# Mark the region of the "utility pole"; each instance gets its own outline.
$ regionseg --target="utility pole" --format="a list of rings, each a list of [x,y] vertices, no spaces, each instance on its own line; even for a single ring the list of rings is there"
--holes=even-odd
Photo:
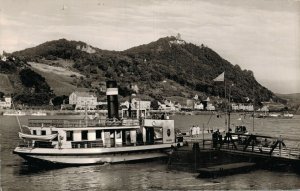
[[[227,98],[226,93],[226,80],[224,76],[224,90],[225,104],[225,129],[227,125],[228,127],[227,120],[228,108],[228,104],[226,100],[226,96]]]
[[[252,120],[253,124],[253,128],[252,130],[254,133],[254,125],[255,111],[255,100],[254,87],[253,88],[253,122]]]
[[[229,132],[230,126],[230,104],[231,94],[230,96],[231,92],[231,86],[233,85],[230,85],[229,88],[228,102],[228,127],[227,131]]]

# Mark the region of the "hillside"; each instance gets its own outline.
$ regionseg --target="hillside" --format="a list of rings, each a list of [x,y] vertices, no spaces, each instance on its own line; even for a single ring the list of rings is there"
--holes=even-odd
[[[260,85],[255,79],[253,72],[248,70],[243,70],[237,65],[233,65],[211,49],[203,45],[198,46],[173,37],[165,37],[151,43],[131,48],[124,51],[112,51],[102,50],[88,45],[82,42],[70,41],[63,39],[47,42],[35,47],[12,53],[9,56],[17,58],[23,64],[16,66],[18,70],[9,70],[8,72],[18,74],[22,67],[28,67],[43,77],[45,81],[52,89],[55,96],[64,94],[66,95],[76,88],[86,88],[97,92],[100,96],[104,94],[100,90],[99,84],[108,79],[113,79],[118,81],[121,96],[125,97],[134,92],[157,99],[170,98],[175,97],[190,98],[197,94],[203,99],[208,96],[215,97],[224,97],[225,90],[222,83],[214,83],[213,79],[224,71],[227,84],[235,84],[231,88],[231,96],[233,100],[238,102],[245,101],[245,97],[255,98],[257,102],[270,100],[279,101],[283,101],[266,88]],[[130,86],[134,86],[135,90],[131,90]]]
[[[279,97],[285,100],[287,100],[287,106],[297,114],[300,114],[300,93],[295,93],[293,94],[275,94]]]

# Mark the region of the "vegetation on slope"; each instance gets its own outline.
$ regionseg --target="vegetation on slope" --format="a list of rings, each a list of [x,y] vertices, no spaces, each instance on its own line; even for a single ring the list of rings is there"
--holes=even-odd
[[[248,98],[254,98],[257,102],[270,100],[271,98],[275,101],[283,101],[266,88],[260,85],[256,80],[252,71],[247,70],[243,70],[237,65],[233,65],[224,59],[211,49],[203,45],[199,46],[181,41],[178,44],[178,40],[174,37],[166,37],[153,42],[126,50],[121,52],[100,50],[95,48],[92,53],[84,51],[81,47],[89,46],[82,42],[70,41],[63,39],[47,42],[36,47],[13,53],[12,55],[24,60],[40,62],[43,60],[50,60],[57,61],[63,59],[73,62],[73,69],[79,72],[86,77],[79,82],[83,87],[92,89],[92,83],[95,82],[99,83],[108,79],[112,79],[117,80],[120,87],[120,94],[123,96],[129,96],[133,91],[129,85],[137,85],[139,94],[144,94],[156,99],[161,99],[174,96],[181,97],[190,98],[196,94],[203,98],[207,96],[217,96],[224,97],[225,93],[224,85],[219,83],[214,83],[213,79],[224,71],[227,85],[235,84],[231,88],[231,96],[234,101],[240,102],[244,101]]]

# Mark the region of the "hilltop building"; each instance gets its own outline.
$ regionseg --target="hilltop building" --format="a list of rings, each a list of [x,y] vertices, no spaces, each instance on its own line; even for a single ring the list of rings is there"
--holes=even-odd
[[[200,97],[196,94],[193,98],[194,100],[198,100],[199,98]]]
[[[5,56],[0,56],[1,60],[5,62],[6,60],[7,62],[7,57]]]

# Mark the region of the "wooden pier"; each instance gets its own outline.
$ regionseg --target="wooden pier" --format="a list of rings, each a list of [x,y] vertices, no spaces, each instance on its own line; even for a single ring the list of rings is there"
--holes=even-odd
[[[238,173],[245,172],[246,172],[254,168],[256,164],[257,163],[242,162],[240,163],[235,163],[225,164],[221,165],[213,166],[202,168],[197,169],[197,171],[199,174],[200,172],[199,177],[210,178],[210,177],[215,178],[221,176]]]
[[[235,170],[233,163],[240,163],[244,164],[249,162],[257,164],[258,168],[263,168],[272,169],[281,168],[282,166],[286,166],[290,169],[300,172],[300,139],[293,139],[285,137],[274,137],[262,135],[227,133],[222,136],[218,136],[218,139],[214,139],[212,135],[208,136],[191,137],[187,136],[184,137],[184,142],[189,146],[185,147],[179,148],[170,159],[170,166],[177,168],[184,166],[189,169],[199,173],[201,169],[203,174],[208,174],[211,172],[215,172],[212,174],[218,174],[218,168],[226,169],[226,172],[232,173],[236,172],[243,171],[243,166]],[[230,163],[232,165],[225,166]]]
[[[267,157],[271,157],[281,159],[300,161],[300,139],[293,139],[285,137],[286,138],[280,137],[274,137],[263,135],[244,134],[230,133],[226,133],[225,136],[218,139],[211,138],[201,139],[201,137],[193,137],[195,138],[185,137],[184,139],[188,144],[192,144],[197,143],[199,146],[200,150],[216,150],[234,154],[249,156]],[[294,141],[294,146],[287,146],[284,141]]]

